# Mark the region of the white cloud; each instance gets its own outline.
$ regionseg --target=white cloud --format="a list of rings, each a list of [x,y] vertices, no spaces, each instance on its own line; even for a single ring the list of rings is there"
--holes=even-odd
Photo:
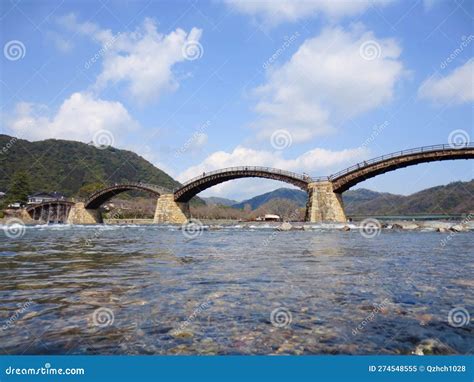
[[[382,6],[389,4],[391,0],[315,0],[311,1],[303,0],[276,0],[278,1],[266,0],[251,1],[245,0],[226,0],[227,4],[236,11],[256,17],[268,24],[274,25],[283,22],[292,22],[321,14],[332,19],[337,19],[346,16],[354,16],[362,13],[371,7],[371,5]]]
[[[87,143],[92,141],[94,134],[101,130],[108,130],[113,134],[116,143],[120,135],[138,126],[137,122],[133,120],[125,108],[120,102],[108,101],[94,98],[91,94],[76,92],[63,102],[55,114],[51,117],[47,106],[24,102],[18,103],[14,114],[10,119],[8,127],[16,136],[28,139],[35,140],[50,138],[57,138],[82,141]]]
[[[251,125],[259,130],[258,137],[263,138],[270,136],[272,132],[278,129],[286,129],[290,131],[294,141],[305,141],[315,136],[327,134],[335,130],[335,127],[348,119],[373,109],[391,100],[393,96],[396,83],[405,72],[402,63],[399,59],[401,48],[394,39],[377,39],[372,32],[360,25],[356,25],[347,31],[337,27],[325,29],[319,36],[306,40],[288,62],[277,68],[270,68],[267,72],[267,82],[255,90],[255,94],[260,98],[255,110],[261,117]]]
[[[420,98],[431,100],[438,103],[453,103],[460,104],[474,101],[474,59],[471,59],[463,65],[457,68],[447,76],[443,77],[438,75],[429,78],[423,82],[418,91],[418,94]]]
[[[362,147],[338,151],[316,148],[306,152],[294,159],[283,159],[281,151],[269,151],[257,150],[241,146],[237,146],[232,152],[219,151],[211,154],[199,164],[191,167],[180,174],[177,179],[183,182],[188,180],[205,172],[235,166],[266,166],[301,173],[305,172],[310,175],[328,175],[364,159],[367,159],[369,151]],[[236,186],[235,181],[221,183],[213,187],[207,194],[222,196],[229,196],[241,198],[249,197],[280,187],[288,187],[290,186],[280,182],[267,181],[257,183],[242,179]]]
[[[163,92],[176,90],[179,85],[178,81],[173,71],[173,66],[178,63],[187,60],[182,49],[192,42],[199,42],[203,30],[194,28],[188,33],[179,28],[167,34],[159,33],[155,21],[147,17],[141,26],[134,31],[114,34],[109,30],[101,29],[98,25],[88,22],[80,23],[73,14],[60,18],[60,24],[69,29],[92,38],[102,46],[97,54],[102,63],[102,70],[98,77],[94,88],[99,90],[112,83],[124,83],[131,97],[140,102],[149,102],[158,98]]]
[[[430,10],[443,3],[439,0],[423,0],[423,6],[425,10],[426,11],[430,11]]]

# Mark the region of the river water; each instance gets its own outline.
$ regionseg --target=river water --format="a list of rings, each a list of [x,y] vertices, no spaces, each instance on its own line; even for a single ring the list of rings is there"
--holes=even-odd
[[[474,350],[474,329],[468,315],[474,313],[473,249],[474,231],[455,233],[383,230],[369,238],[356,229],[346,232],[329,227],[313,226],[312,230],[280,232],[269,226],[242,227],[236,226],[215,230],[184,232],[175,226],[45,226],[27,227],[22,236],[7,238],[0,229],[0,352],[7,354],[412,354],[472,354]]]

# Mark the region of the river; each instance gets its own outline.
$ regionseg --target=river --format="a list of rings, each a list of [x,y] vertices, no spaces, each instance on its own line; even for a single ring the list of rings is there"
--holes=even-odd
[[[82,226],[51,225],[26,227],[20,236],[7,238],[0,229],[0,351],[6,354],[429,354],[472,354],[474,347],[474,329],[468,313],[474,311],[473,251],[474,231],[454,233],[384,230],[368,237],[356,228],[346,232],[331,227],[315,226],[310,230],[281,232],[268,225],[230,226],[215,230],[183,232],[179,227],[124,225]]]

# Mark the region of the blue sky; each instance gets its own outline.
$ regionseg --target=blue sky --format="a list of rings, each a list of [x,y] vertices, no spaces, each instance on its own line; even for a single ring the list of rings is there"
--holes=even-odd
[[[1,132],[31,140],[58,138],[108,144],[133,150],[181,181],[210,170],[237,165],[261,165],[316,175],[328,175],[360,161],[402,149],[447,142],[451,139],[473,140],[474,3],[470,1],[275,1],[271,2],[205,1],[5,1],[1,2],[1,37],[3,49],[1,68]],[[379,191],[408,194],[431,186],[473,178],[473,168],[471,161],[450,161],[415,166],[382,175],[357,185]],[[243,199],[287,184],[265,180],[246,179],[214,186],[203,194]]]

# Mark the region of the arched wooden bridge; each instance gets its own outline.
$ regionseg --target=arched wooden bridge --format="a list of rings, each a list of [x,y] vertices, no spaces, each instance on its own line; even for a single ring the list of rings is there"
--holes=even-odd
[[[113,197],[119,194],[127,191],[134,190],[145,191],[154,195],[159,196],[163,194],[168,194],[173,192],[167,189],[156,185],[144,183],[136,182],[131,183],[127,183],[111,185],[92,194],[84,203],[86,209],[96,209],[109,200]]]
[[[334,192],[341,193],[358,183],[380,174],[416,164],[435,161],[474,158],[474,143],[467,143],[459,147],[447,144],[427,146],[395,152],[365,161],[345,169],[330,176],[314,178],[288,171],[265,167],[247,166],[226,168],[206,173],[187,181],[179,188],[174,191],[175,201],[180,202],[186,202],[202,191],[217,184],[234,179],[248,177],[257,177],[278,180],[292,184],[306,191],[309,183],[328,181],[332,183]]]
[[[313,180],[318,181],[330,181],[333,185],[334,192],[341,193],[359,183],[375,176],[401,168],[418,164],[436,161],[474,158],[474,143],[467,143],[459,147],[447,144],[427,146],[394,152],[358,163],[352,166],[326,177],[318,177]]]
[[[306,191],[307,187],[311,180],[308,176],[274,168],[254,166],[242,166],[240,167],[231,167],[205,173],[186,182],[179,188],[174,191],[175,201],[180,202],[187,202],[193,197],[202,191],[215,185],[221,183],[234,179],[253,177],[277,180],[292,184]]]
[[[51,200],[51,201],[35,204],[29,205],[26,207],[26,211],[32,219],[42,222],[49,223],[51,222],[56,223],[66,223],[69,213],[71,209],[75,204],[74,202],[65,200]]]
[[[64,211],[68,211],[74,208],[73,222],[82,224],[84,219],[87,223],[101,221],[99,207],[113,197],[125,191],[134,190],[145,191],[158,196],[158,200],[155,214],[155,222],[180,223],[186,221],[189,215],[189,200],[202,191],[215,185],[234,179],[254,177],[283,181],[298,187],[308,192],[307,221],[345,221],[345,214],[340,194],[358,183],[381,174],[401,168],[427,162],[474,158],[474,144],[470,142],[460,146],[455,146],[446,144],[429,146],[400,151],[385,155],[362,162],[329,176],[314,178],[307,175],[266,167],[250,166],[232,167],[205,173],[186,182],[180,187],[172,191],[156,185],[143,183],[126,183],[109,186],[92,194],[83,204],[79,203],[73,206],[65,204]],[[42,217],[46,206],[51,206],[51,202],[28,207],[28,211],[32,217],[36,215],[34,211],[42,210]]]

